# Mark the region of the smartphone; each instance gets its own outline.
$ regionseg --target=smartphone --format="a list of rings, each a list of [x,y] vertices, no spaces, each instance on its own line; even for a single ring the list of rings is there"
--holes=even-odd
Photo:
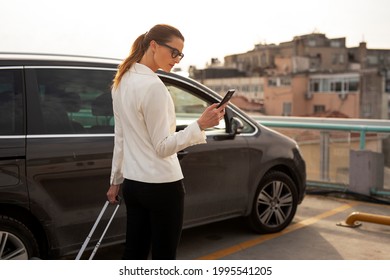
[[[233,95],[235,91],[235,89],[232,89],[228,90],[226,94],[222,100],[218,105],[217,108],[221,107],[223,105],[229,101]]]

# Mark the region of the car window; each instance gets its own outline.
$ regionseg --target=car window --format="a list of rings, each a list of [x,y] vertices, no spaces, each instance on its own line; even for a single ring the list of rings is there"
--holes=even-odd
[[[23,119],[22,76],[21,69],[0,69],[0,135],[18,135],[23,134]]]
[[[203,112],[210,104],[210,103],[200,98],[193,93],[189,91],[171,84],[165,84],[172,97],[175,106],[176,116],[176,122],[177,126],[184,126],[189,124],[195,121],[200,117]],[[219,125],[206,131],[211,132],[224,132],[226,131],[225,127],[226,125],[224,120],[221,120]]]
[[[68,69],[36,69],[36,74],[43,121],[40,133],[55,134],[75,134],[114,133],[114,122],[112,106],[111,91],[110,86],[115,72],[108,70],[86,69]]]

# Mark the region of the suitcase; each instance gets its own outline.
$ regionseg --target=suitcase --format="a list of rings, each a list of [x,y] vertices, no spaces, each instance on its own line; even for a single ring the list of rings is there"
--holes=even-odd
[[[92,228],[84,242],[82,246],[75,259],[76,260],[80,260],[80,259],[88,244],[96,228],[99,223],[109,204],[109,201],[106,201]],[[114,210],[102,234],[99,240],[95,246],[88,260],[92,260],[98,249],[101,243],[117,211],[120,206],[121,199],[119,197],[118,201],[119,201]]]

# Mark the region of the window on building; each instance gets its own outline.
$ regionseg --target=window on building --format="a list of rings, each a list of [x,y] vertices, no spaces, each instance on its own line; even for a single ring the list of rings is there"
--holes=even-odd
[[[283,111],[282,115],[285,116],[291,116],[292,106],[291,102],[284,102],[283,105]]]
[[[320,67],[321,63],[321,57],[320,55],[315,57],[310,57],[309,61],[310,67],[310,69],[316,69]]]
[[[339,54],[339,64],[344,64],[344,54]]]
[[[342,86],[342,82],[340,81],[331,81],[330,86],[331,91],[336,92],[342,92],[343,87]]]
[[[314,105],[314,113],[320,113],[325,112],[325,105]]]
[[[242,86],[241,87],[241,91],[246,93],[250,91],[249,89],[249,85],[244,85]]]
[[[345,80],[345,84],[344,89],[345,87],[345,92],[349,92],[358,91],[359,87],[359,82],[358,78],[350,78],[352,79],[347,79]]]
[[[342,42],[333,40],[330,42],[330,46],[336,48],[337,48],[341,47],[341,43]]]
[[[344,64],[345,59],[344,58],[344,54],[333,54],[332,64],[336,65],[337,64]]]
[[[282,77],[281,79],[280,77],[280,82],[281,86],[290,86],[291,84],[291,78],[287,77]]]
[[[268,78],[268,86],[272,87],[289,86],[291,85],[291,78],[289,77],[275,77],[271,78]]]
[[[338,54],[333,54],[332,63],[334,65],[338,63]]]
[[[330,90],[330,82],[332,82],[328,79],[323,79],[322,81],[321,79],[321,84],[320,91],[323,92],[329,92]]]
[[[308,46],[313,47],[317,46],[316,45],[316,40],[314,39],[309,39],[308,42]]]
[[[310,82],[310,92],[320,92],[320,80],[318,79],[311,79]]]
[[[377,56],[369,55],[368,57],[367,55],[367,60],[368,64],[374,65],[378,64],[378,58]]]
[[[388,102],[388,117],[390,120],[390,99]]]
[[[390,93],[390,79],[386,79],[385,86],[385,92]]]
[[[277,85],[277,79],[275,78],[268,78],[268,86],[271,87],[276,87]]]
[[[359,90],[359,77],[352,77],[348,78],[342,78],[334,79],[336,78],[331,79],[325,78],[319,79],[321,78],[314,78],[310,79],[309,88],[310,86],[310,92],[355,92]]]

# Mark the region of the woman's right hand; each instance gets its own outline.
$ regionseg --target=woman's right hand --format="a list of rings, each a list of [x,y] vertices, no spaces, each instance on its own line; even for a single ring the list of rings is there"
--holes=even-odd
[[[110,203],[115,204],[113,203],[118,203],[118,197],[120,186],[121,185],[111,185],[107,193],[107,198]]]
[[[220,104],[219,103],[215,103],[206,108],[199,119],[198,120],[198,124],[201,130],[204,130],[208,128],[216,126],[219,124],[220,120],[222,120],[225,114],[225,108],[228,104],[225,104],[218,108],[216,107]]]

